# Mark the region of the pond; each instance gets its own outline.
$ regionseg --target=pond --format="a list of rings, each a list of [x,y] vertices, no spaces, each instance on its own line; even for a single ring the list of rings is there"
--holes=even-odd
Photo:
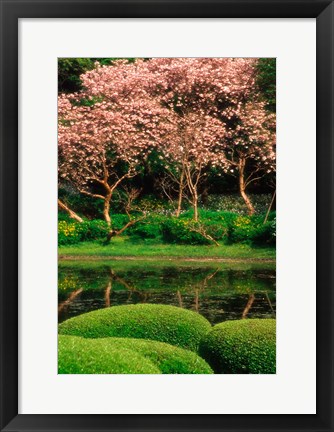
[[[60,322],[80,314],[102,308],[119,305],[142,303],[167,304],[190,309],[198,312],[204,316],[213,324],[232,319],[251,318],[275,318],[276,296],[276,273],[274,263],[225,263],[212,261],[202,262],[163,261],[159,262],[149,261],[109,261],[102,262],[92,262],[64,261],[59,263],[58,286],[58,318]]]

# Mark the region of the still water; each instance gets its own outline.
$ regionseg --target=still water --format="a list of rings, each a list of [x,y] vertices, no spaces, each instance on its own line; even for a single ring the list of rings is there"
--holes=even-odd
[[[235,263],[207,262],[161,262],[109,261],[107,262],[60,262],[58,278],[58,310],[59,322],[83,313],[102,308],[119,305],[142,303],[167,304],[190,309],[198,312],[204,316],[213,324],[232,319],[251,318],[275,318],[276,298],[276,273],[274,264],[270,263],[242,264]]]

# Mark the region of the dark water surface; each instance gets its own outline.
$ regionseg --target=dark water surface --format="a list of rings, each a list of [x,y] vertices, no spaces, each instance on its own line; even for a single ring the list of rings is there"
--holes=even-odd
[[[109,262],[60,262],[58,280],[59,322],[80,314],[94,310],[117,305],[142,303],[165,304],[177,306],[197,311],[204,316],[213,324],[232,319],[239,319],[243,317],[256,318],[268,318],[275,317],[276,299],[276,274],[274,264],[270,263],[262,263],[250,264],[246,263],[196,262],[169,261],[165,262],[107,261]]]

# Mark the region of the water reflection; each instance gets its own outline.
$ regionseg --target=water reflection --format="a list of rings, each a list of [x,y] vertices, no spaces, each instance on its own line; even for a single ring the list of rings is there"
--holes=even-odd
[[[275,317],[276,298],[275,269],[271,268],[251,265],[231,268],[223,264],[212,265],[168,265],[154,266],[149,263],[140,265],[118,262],[111,265],[98,265],[90,266],[86,264],[61,265],[59,269],[58,292],[59,304],[58,308],[59,322],[82,313],[106,307],[125,304],[147,303],[168,304],[197,311],[203,315],[213,324],[226,320],[253,317]]]

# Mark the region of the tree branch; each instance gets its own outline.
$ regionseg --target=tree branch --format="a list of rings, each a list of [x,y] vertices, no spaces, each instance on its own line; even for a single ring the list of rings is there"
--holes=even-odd
[[[85,195],[95,198],[105,200],[105,196],[98,194],[94,194],[84,190],[80,189],[79,188],[79,192]]]
[[[72,210],[64,203],[59,199],[58,200],[58,205],[59,207],[67,212],[71,218],[81,223],[83,222],[83,219]]]
[[[251,183],[254,181],[258,180],[262,178],[262,176],[258,176],[260,177],[256,177],[252,179],[247,182],[245,182],[245,188]]]
[[[131,176],[131,170],[128,171],[128,172],[119,178],[117,180],[111,187],[110,185],[110,189],[111,193],[115,190],[120,183],[126,178],[129,178],[133,176],[132,174]]]

